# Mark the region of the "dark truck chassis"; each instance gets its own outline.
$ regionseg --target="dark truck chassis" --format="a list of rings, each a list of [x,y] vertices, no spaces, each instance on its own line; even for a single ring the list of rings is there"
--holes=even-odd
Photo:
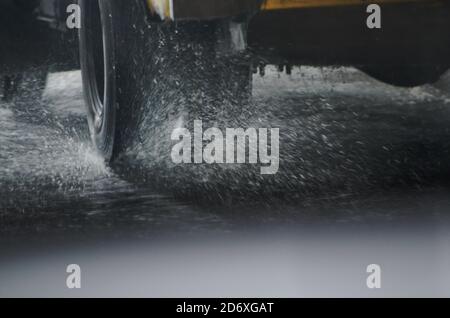
[[[450,3],[428,1],[424,2],[382,5],[382,29],[370,29],[365,26],[366,5],[341,7],[315,8],[292,11],[276,11],[262,12],[254,17],[249,26],[248,38],[250,48],[270,62],[275,62],[281,57],[292,64],[324,66],[337,65],[354,66],[387,83],[403,86],[412,86],[435,82],[450,66]]]

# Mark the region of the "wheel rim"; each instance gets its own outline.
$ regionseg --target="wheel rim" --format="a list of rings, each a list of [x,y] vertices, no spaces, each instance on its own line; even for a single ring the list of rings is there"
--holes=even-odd
[[[88,54],[89,71],[93,73],[90,77],[89,84],[91,86],[92,100],[93,122],[95,130],[98,132],[102,130],[105,120],[105,93],[107,89],[106,86],[107,81],[106,80],[105,53],[104,30],[102,26],[102,22],[99,4],[99,1],[87,1],[89,7],[87,8],[90,14],[88,27],[89,33],[87,46]]]

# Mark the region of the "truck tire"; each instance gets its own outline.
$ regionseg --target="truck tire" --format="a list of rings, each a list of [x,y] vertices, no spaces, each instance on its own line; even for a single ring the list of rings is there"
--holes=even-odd
[[[101,155],[108,161],[116,159],[129,149],[140,143],[144,132],[147,128],[145,118],[159,116],[158,111],[169,104],[185,104],[184,110],[192,116],[203,116],[204,119],[214,117],[209,106],[215,104],[218,108],[223,107],[225,100],[237,106],[250,94],[251,68],[245,58],[218,58],[216,52],[218,21],[167,23],[150,19],[144,1],[137,0],[123,1],[81,0],[82,24],[80,31],[80,58],[88,121],[93,142]]]
[[[437,81],[446,69],[446,66],[437,65],[433,67],[430,65],[401,65],[387,66],[373,65],[360,68],[363,72],[376,79],[385,83],[402,87],[410,87],[433,83]]]

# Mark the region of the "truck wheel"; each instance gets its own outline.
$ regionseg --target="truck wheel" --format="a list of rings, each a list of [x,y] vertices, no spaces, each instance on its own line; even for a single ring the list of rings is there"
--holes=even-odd
[[[417,65],[413,66],[403,65],[398,66],[370,66],[362,67],[361,70],[377,80],[393,85],[404,87],[411,87],[420,85],[429,84],[436,82],[444,72],[446,68],[441,66],[432,67],[429,65]]]
[[[84,95],[87,108],[87,117],[92,140],[98,151],[107,159],[111,158],[113,150],[116,116],[116,77],[115,40],[112,19],[109,15],[111,11],[111,1],[87,0],[81,0],[79,3],[82,15],[81,20],[81,26],[79,34],[80,60]]]
[[[113,160],[141,141],[143,131],[148,130],[145,118],[153,117],[161,118],[160,110],[170,104],[183,104],[185,110],[192,116],[214,117],[212,109],[222,112],[225,104],[238,106],[250,95],[251,67],[245,58],[237,57],[218,58],[216,53],[218,22],[190,22],[164,23],[150,19],[144,1],[134,0],[127,1],[117,0],[106,1],[98,0],[81,0],[82,24],[80,31],[80,51],[83,85],[92,140],[99,151],[107,161]]]

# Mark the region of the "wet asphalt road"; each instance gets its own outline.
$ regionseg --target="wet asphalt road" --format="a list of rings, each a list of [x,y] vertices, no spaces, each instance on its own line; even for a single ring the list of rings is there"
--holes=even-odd
[[[52,295],[225,296],[244,296],[367,295],[448,295],[449,291],[441,278],[450,277],[442,268],[449,264],[447,226],[450,213],[449,181],[450,177],[450,97],[433,87],[398,88],[380,83],[351,68],[322,69],[305,67],[288,76],[269,69],[264,77],[254,76],[253,108],[240,122],[280,128],[280,174],[264,178],[245,166],[222,170],[204,166],[175,168],[165,161],[170,154],[164,147],[158,148],[159,153],[146,149],[168,133],[151,134],[136,153],[128,154],[120,165],[108,168],[92,149],[85,121],[79,72],[51,74],[48,79],[43,101],[27,105],[0,102],[0,240],[3,252],[3,264],[0,271],[0,295]],[[350,268],[378,260],[399,271],[406,266],[410,268],[396,277],[397,283],[380,294],[370,294],[360,285],[351,285],[361,276],[353,277]],[[78,261],[89,265],[96,275],[91,286],[81,294],[71,294],[60,285],[56,264]],[[115,286],[110,280],[131,263],[116,263],[102,276],[100,268],[111,263],[112,256],[132,262],[136,272],[146,272],[151,282],[142,287],[136,277],[125,271]],[[346,270],[341,279],[326,279],[291,269],[300,264],[310,270],[323,273],[328,262]],[[198,263],[212,249],[207,259],[213,263],[211,272],[201,272]],[[248,269],[262,263],[266,264],[248,282]],[[243,271],[238,275],[224,268],[228,262]],[[240,277],[241,284],[221,284],[231,277]],[[178,268],[177,256],[188,263],[188,269]],[[345,277],[350,288],[343,290],[337,287]],[[303,279],[302,274],[311,279],[302,285],[291,278]],[[423,278],[405,285],[408,275]],[[194,248],[203,255],[194,257],[186,251]],[[188,249],[184,247],[186,236],[193,240]],[[345,260],[337,261],[350,250],[354,252]],[[249,245],[256,256],[243,251]],[[226,246],[241,246],[240,250],[229,250]],[[435,273],[425,280],[423,273]],[[154,253],[158,255],[156,264],[152,262]],[[178,275],[174,279],[169,264]],[[197,274],[195,282],[187,278]],[[322,248],[333,252],[318,253]],[[301,257],[302,253],[310,255],[307,259]],[[222,277],[216,283],[212,277]],[[262,285],[261,276],[268,281]]]
[[[85,119],[79,72],[50,74],[42,103],[19,105],[1,103],[0,202],[2,236],[8,236],[85,231],[94,232],[125,230],[132,235],[142,229],[150,234],[166,227],[180,227],[187,231],[205,229],[228,229],[245,221],[260,223],[297,220],[301,224],[305,222],[380,222],[419,217],[429,218],[434,213],[424,213],[415,208],[389,208],[384,202],[411,203],[410,197],[424,196],[419,202],[435,194],[444,196],[450,170],[450,143],[449,139],[450,99],[432,87],[397,88],[377,82],[353,69],[328,69],[302,68],[290,76],[269,71],[265,78],[255,74],[253,116],[241,127],[252,127],[251,122],[264,122],[263,127],[280,127],[280,171],[274,176],[260,176],[258,168],[242,165],[223,171],[211,169],[210,165],[169,166],[171,148],[161,149],[145,158],[145,149],[128,157],[129,161],[112,168],[107,167],[91,148]],[[167,137],[171,146],[170,130],[155,138]],[[372,211],[378,203],[380,211]],[[156,164],[164,159],[167,165]]]

